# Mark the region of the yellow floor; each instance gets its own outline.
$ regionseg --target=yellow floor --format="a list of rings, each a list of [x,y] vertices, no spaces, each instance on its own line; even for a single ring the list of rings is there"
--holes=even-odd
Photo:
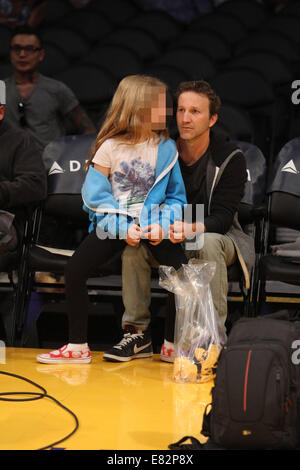
[[[93,362],[87,365],[44,365],[36,362],[35,357],[41,350],[33,349],[7,348],[0,364],[0,370],[11,373],[24,376],[46,388],[47,392],[76,414],[79,421],[79,430],[67,440],[57,446],[69,450],[168,450],[168,445],[187,435],[191,435],[205,442],[200,433],[204,408],[211,400],[211,383],[201,384],[179,384],[172,380],[173,365],[161,362],[156,354],[150,359],[139,359],[124,364],[103,362],[101,352],[93,352]],[[25,402],[12,402],[0,401],[1,450],[29,450],[40,449],[60,439],[73,430],[74,422],[72,417],[46,397],[40,400]],[[0,374],[0,392],[38,392],[32,385],[4,375]]]

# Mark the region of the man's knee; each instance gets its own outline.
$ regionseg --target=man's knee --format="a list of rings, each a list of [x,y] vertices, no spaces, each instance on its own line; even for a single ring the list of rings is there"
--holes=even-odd
[[[147,250],[147,248],[140,244],[136,246],[133,246],[135,247],[129,245],[124,248],[122,255],[122,260],[123,266],[138,266],[149,267],[150,270],[150,265],[149,256]]]
[[[205,233],[204,236],[204,241],[202,250],[203,252],[211,255],[215,257],[219,256],[220,252],[224,251],[225,247],[223,242],[222,235],[214,233]]]
[[[235,248],[233,241],[227,235],[223,235],[215,233],[206,233],[204,237],[204,242],[203,247],[201,251],[201,257],[205,259],[218,261],[221,259],[223,259],[227,266],[228,266],[234,263],[236,259],[236,255]]]

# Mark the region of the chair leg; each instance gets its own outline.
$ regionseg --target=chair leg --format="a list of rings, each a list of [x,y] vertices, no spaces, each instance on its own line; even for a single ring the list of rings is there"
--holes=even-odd
[[[32,281],[34,274],[30,273],[23,281],[20,286],[19,293],[18,307],[17,328],[17,332],[20,337],[22,342],[23,335],[23,331],[26,324],[27,318],[27,313],[30,300]]]
[[[257,291],[256,306],[256,316],[259,316],[261,312],[263,304],[264,304],[266,298],[265,291],[265,285],[266,285],[265,281],[259,280],[258,285]]]
[[[13,290],[12,299],[11,321],[11,324],[9,333],[7,333],[8,339],[7,337],[10,346],[14,346],[15,344],[16,325],[18,312],[18,290],[13,278],[13,272],[9,272],[8,275]]]

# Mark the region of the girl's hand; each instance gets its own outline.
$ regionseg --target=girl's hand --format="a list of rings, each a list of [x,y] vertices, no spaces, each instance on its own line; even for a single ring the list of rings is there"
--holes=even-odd
[[[135,246],[139,244],[142,233],[142,229],[137,225],[133,223],[134,224],[131,224],[127,232],[127,235],[125,240],[127,244],[131,246]]]
[[[172,243],[180,243],[184,241],[185,239],[185,223],[181,221],[175,221],[173,225],[170,225],[170,227],[169,238]]]
[[[152,224],[144,228],[143,233],[143,238],[145,238],[149,240],[151,245],[158,245],[163,240],[164,236],[164,232],[162,228],[159,224],[155,223],[157,224]]]

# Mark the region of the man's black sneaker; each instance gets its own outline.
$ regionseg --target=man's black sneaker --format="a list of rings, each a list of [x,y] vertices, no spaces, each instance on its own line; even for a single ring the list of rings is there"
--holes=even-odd
[[[114,362],[124,362],[129,361],[133,359],[140,358],[144,358],[151,357],[153,353],[151,336],[149,331],[144,331],[136,329],[134,326],[127,326],[122,340],[118,344],[114,346],[103,354],[103,358],[107,361]]]

